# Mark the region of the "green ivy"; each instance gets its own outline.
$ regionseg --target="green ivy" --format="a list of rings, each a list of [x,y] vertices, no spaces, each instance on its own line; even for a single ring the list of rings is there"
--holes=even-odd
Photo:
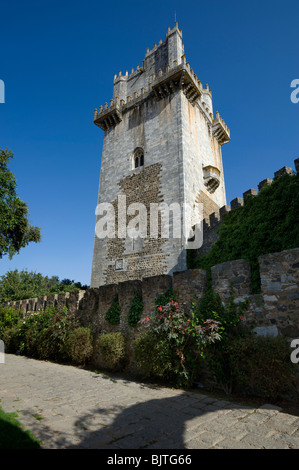
[[[247,196],[243,206],[231,211],[224,219],[218,230],[218,238],[207,255],[202,255],[196,259],[193,252],[188,254],[188,268],[199,268],[208,270],[213,266],[228,261],[243,259],[247,260],[251,266],[253,293],[260,293],[260,279],[258,257],[262,255],[294,248],[299,246],[298,214],[299,210],[299,174],[290,175],[286,174],[274,179],[271,185],[264,187],[257,196]]]
[[[114,325],[120,323],[120,319],[121,309],[119,305],[118,299],[115,299],[112,304],[106,313],[105,318],[109,323]]]
[[[144,304],[140,295],[136,295],[132,300],[130,309],[129,311],[127,320],[130,326],[135,327],[141,317],[144,305]]]
[[[176,290],[175,292],[172,288],[168,288],[164,293],[158,295],[155,300],[155,305],[158,306],[164,306],[166,305],[173,300],[174,301],[178,301],[178,296]]]

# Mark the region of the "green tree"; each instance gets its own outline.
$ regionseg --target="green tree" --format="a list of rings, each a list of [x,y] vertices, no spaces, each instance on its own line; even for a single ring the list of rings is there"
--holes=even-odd
[[[88,288],[88,286],[82,286],[81,282],[75,283],[72,280],[70,284],[67,280],[59,281],[59,276],[44,276],[40,273],[32,272],[34,271],[29,272],[25,269],[18,271],[17,269],[8,271],[8,272],[0,277],[0,303],[3,302],[19,300],[38,297],[51,294],[63,292],[68,292],[80,289],[84,290]]]
[[[27,204],[18,197],[16,191],[16,180],[14,175],[7,167],[9,160],[13,159],[14,155],[10,150],[0,149],[0,258],[7,255],[11,258],[30,242],[39,242],[41,238],[40,228],[30,225],[28,219],[28,209]]]
[[[50,278],[41,274],[42,273],[29,272],[25,269],[20,271],[16,269],[8,271],[5,275],[0,276],[0,301],[4,302],[7,301],[11,301],[37,297],[48,294],[54,290],[59,283],[59,279],[56,275]]]

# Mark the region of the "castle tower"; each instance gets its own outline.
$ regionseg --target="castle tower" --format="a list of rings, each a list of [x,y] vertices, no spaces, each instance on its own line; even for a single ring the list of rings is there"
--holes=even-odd
[[[185,58],[181,32],[176,22],[173,29],[168,28],[165,41],[160,40],[151,50],[147,50],[143,63],[129,73],[114,75],[113,99],[94,112],[94,123],[104,131],[98,204],[109,203],[115,216],[115,237],[98,238],[97,229],[105,212],[98,212],[96,224],[91,283],[92,287],[163,274],[169,274],[186,269],[186,252],[184,239],[172,231],[178,226],[175,216],[169,218],[169,237],[161,234],[161,213],[159,210],[158,237],[149,232],[152,206],[169,206],[174,203],[182,206],[186,204],[193,208],[202,206],[204,219],[226,204],[221,146],[230,140],[229,130],[218,112],[214,117],[211,91],[208,85],[204,88]],[[125,228],[140,211],[133,213],[131,204],[138,203],[147,209],[140,219],[148,228],[146,235],[134,239],[126,235]]]

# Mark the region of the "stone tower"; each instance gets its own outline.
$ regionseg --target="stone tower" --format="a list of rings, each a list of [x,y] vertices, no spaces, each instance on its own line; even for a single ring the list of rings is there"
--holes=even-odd
[[[199,205],[203,210],[203,218],[207,218],[226,204],[221,146],[230,140],[229,130],[217,111],[214,117],[211,91],[208,85],[204,88],[185,57],[181,31],[176,22],[173,29],[168,28],[165,41],[160,40],[151,50],[147,49],[142,65],[131,71],[114,77],[113,99],[94,112],[94,123],[104,131],[98,204],[109,203],[115,213],[115,237],[100,238],[95,234],[91,283],[92,287],[163,274],[169,274],[186,269],[186,252],[184,239],[173,232],[177,224],[174,216],[169,218],[169,237],[161,236],[161,219],[163,211],[159,211],[158,236],[153,236],[148,230],[146,235],[133,239],[127,236],[123,229],[139,212],[134,213],[126,209],[132,204],[143,204],[146,209],[145,222],[149,226],[151,208],[155,205],[187,204],[194,209]],[[97,214],[96,228],[104,213]]]

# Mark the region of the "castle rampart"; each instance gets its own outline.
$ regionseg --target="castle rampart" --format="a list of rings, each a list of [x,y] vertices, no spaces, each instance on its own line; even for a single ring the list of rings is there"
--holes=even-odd
[[[210,212],[209,217],[204,212],[203,229],[203,244],[196,252],[196,258],[203,254],[207,254],[210,250],[212,246],[218,239],[218,230],[225,217],[231,210],[235,210],[243,206],[246,202],[246,197],[251,196],[255,196],[262,190],[265,185],[270,185],[273,181],[273,179],[267,178],[258,183],[258,192],[256,189],[252,188],[244,192],[242,197],[237,197],[233,199],[229,205],[225,205],[213,212]],[[285,174],[292,174],[293,172],[292,168],[284,166],[279,170],[274,173],[274,178],[277,178]],[[299,171],[299,158],[294,161],[295,169],[298,174]]]
[[[191,307],[194,300],[203,296],[207,285],[207,276],[205,271],[200,269],[193,269],[182,272],[178,272],[173,275],[161,275],[150,277],[146,277],[142,280],[133,280],[89,289],[85,291],[77,291],[6,303],[5,305],[22,310],[25,315],[31,312],[43,311],[47,307],[56,306],[60,308],[66,306],[73,311],[78,311],[85,325],[91,325],[94,332],[124,331],[129,337],[134,337],[140,329],[138,325],[134,328],[130,327],[127,321],[127,317],[133,298],[138,294],[144,302],[143,317],[151,315],[155,310],[155,301],[158,295],[163,294],[170,289],[175,290],[183,307],[188,311]],[[283,335],[295,338],[299,336],[299,248],[260,256],[258,260],[261,279],[261,294],[252,294],[250,264],[244,260],[229,261],[212,267],[212,282],[214,290],[225,302],[228,298],[232,286],[236,301],[248,298],[250,302],[248,310],[244,315],[244,322],[249,325],[253,325],[257,333],[263,335]],[[112,303],[117,297],[121,310],[120,325],[111,325],[105,319],[105,315]]]

